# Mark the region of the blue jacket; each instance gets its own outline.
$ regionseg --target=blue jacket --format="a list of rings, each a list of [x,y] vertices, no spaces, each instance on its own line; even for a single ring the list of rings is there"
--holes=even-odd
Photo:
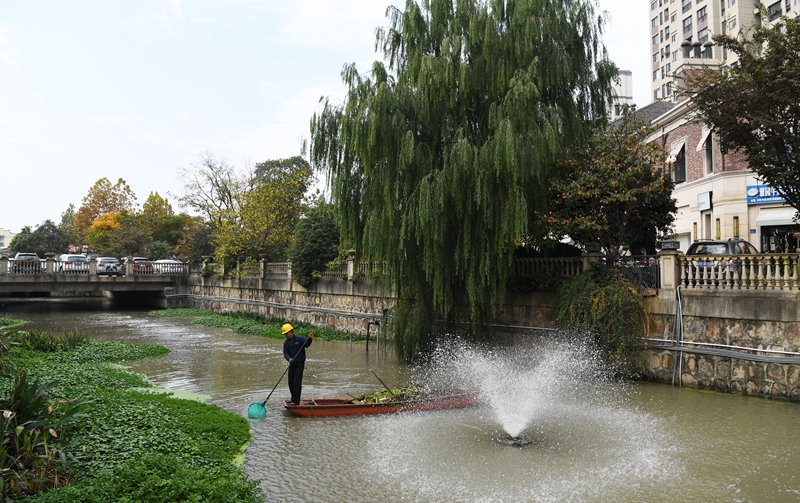
[[[283,346],[284,357],[287,361],[291,358],[293,358],[292,365],[304,364],[306,357],[305,347],[310,346],[313,341],[313,339],[303,337],[301,336],[295,335],[291,338],[285,339]]]

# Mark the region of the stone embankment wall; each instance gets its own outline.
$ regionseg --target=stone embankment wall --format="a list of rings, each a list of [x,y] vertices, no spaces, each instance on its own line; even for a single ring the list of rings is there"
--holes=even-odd
[[[800,294],[796,291],[761,290],[681,291],[684,351],[679,353],[667,348],[675,337],[677,295],[675,290],[661,289],[658,296],[649,303],[651,346],[662,346],[646,349],[647,368],[653,379],[659,382],[679,384],[683,386],[763,397],[800,401]],[[680,354],[680,360],[675,360],[676,354]]]
[[[394,307],[394,296],[385,295],[366,282],[335,279],[321,279],[307,289],[287,279],[276,280],[254,278],[234,279],[204,278],[194,275],[189,277],[186,285],[178,286],[168,300],[169,307],[196,307],[218,312],[251,312],[267,317],[290,319],[309,323],[359,335],[366,335],[368,322],[381,322],[385,313]],[[524,332],[527,328],[555,328],[554,313],[555,297],[552,292],[532,292],[521,294],[509,294],[504,303],[499,309],[497,325],[508,330]],[[371,326],[371,335],[376,329]]]
[[[763,397],[800,401],[800,292],[796,289],[737,290],[725,289],[680,289],[681,260],[676,252],[661,254],[661,287],[657,296],[647,299],[647,308],[650,318],[650,339],[645,354],[648,371],[654,380],[666,383],[675,382],[683,386]],[[683,339],[683,351],[668,349],[676,338]],[[676,337],[676,320],[682,320],[681,326]],[[679,296],[681,308],[680,315],[677,308]]]
[[[218,312],[245,312],[256,313],[265,317],[295,320],[359,335],[366,335],[368,322],[381,321],[385,310],[393,308],[393,298],[379,294],[365,282],[353,282],[345,280],[320,280],[308,290],[286,279],[274,280],[254,278],[234,279],[202,278],[198,276],[191,276],[186,287],[169,299],[169,307],[196,307]],[[371,327],[371,335],[375,334],[376,327]]]

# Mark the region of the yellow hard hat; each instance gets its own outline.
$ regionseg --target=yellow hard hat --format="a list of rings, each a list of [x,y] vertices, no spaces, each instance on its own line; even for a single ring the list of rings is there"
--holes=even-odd
[[[282,334],[284,334],[284,335],[288,332],[293,330],[293,327],[289,324],[287,323],[282,326]]]

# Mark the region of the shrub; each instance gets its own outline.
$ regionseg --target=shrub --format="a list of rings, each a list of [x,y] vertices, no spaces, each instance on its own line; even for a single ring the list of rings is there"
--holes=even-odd
[[[41,384],[37,381],[30,382],[24,370],[16,374],[11,394],[6,398],[0,400],[0,407],[3,438],[0,447],[0,459],[3,474],[0,490],[4,501],[30,495],[66,484],[70,475],[70,466],[68,459],[66,425],[85,402],[71,402],[57,401],[51,395],[51,389],[56,383]]]
[[[289,253],[289,257],[292,264],[292,276],[302,287],[309,287],[316,279],[314,273],[323,270],[326,264],[338,256],[339,236],[339,230],[334,219],[332,206],[322,201],[318,201],[316,205],[302,218],[298,221],[295,232],[295,238]]]
[[[566,281],[558,288],[557,313],[557,321],[562,328],[574,329],[591,334],[596,345],[602,349],[610,365],[617,371],[625,375],[634,376],[639,374],[641,367],[641,348],[642,340],[646,335],[647,318],[642,297],[624,276],[616,270],[597,263],[588,271]]]

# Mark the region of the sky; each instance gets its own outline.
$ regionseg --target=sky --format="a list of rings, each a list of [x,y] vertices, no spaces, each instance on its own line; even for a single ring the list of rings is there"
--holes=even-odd
[[[134,2],[40,0],[35,2],[0,2],[0,227],[18,234],[24,225],[33,228],[48,219],[58,223],[70,203],[78,208],[91,187],[104,176],[113,183],[124,178],[142,204],[152,191],[168,198],[178,212],[177,196],[184,192],[179,170],[197,164],[205,154],[241,167],[264,161],[301,155],[302,140],[308,138],[309,124],[322,96],[339,103],[347,93],[340,76],[343,65],[353,62],[362,73],[380,56],[374,52],[375,28],[386,25],[385,9],[392,0],[141,0]],[[599,0],[599,8],[609,13],[604,40],[611,59],[622,69],[633,71],[634,100],[639,107],[650,103],[648,0]]]

